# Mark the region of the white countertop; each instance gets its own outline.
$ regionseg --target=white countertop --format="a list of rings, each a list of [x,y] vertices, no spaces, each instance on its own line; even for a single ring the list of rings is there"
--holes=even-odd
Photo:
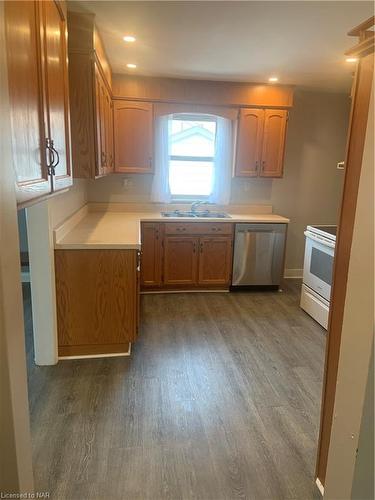
[[[191,223],[202,222],[239,223],[289,223],[289,219],[272,213],[245,214],[227,213],[232,217],[227,219],[219,218],[201,218],[163,217],[160,212],[128,212],[106,211],[88,211],[87,205],[55,230],[55,249],[109,249],[113,248],[126,249],[141,249],[141,239],[140,222],[187,222]]]

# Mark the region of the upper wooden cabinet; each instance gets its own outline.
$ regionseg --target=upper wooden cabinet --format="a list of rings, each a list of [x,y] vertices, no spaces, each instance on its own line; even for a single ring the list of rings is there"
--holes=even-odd
[[[94,18],[92,14],[69,12],[68,16],[69,48],[69,80],[71,99],[70,103],[72,140],[72,155],[75,177],[86,178],[97,178],[113,172],[114,164],[113,135],[113,110],[111,84],[111,71],[98,33],[94,24]]]
[[[104,80],[97,66],[95,68],[95,87],[96,109],[96,126],[97,148],[97,175],[100,176],[113,172],[114,166],[113,135],[113,109],[112,100]]]
[[[31,201],[72,185],[70,152],[69,109],[69,97],[67,81],[66,32],[66,10],[65,3],[52,1],[40,2],[5,2],[6,42],[10,100],[13,156],[16,175],[17,202],[22,206]]]
[[[240,111],[237,142],[237,152],[235,168],[235,176],[256,176],[259,174],[261,153],[262,149],[263,126],[264,122],[264,110],[256,109],[250,109],[242,108]]]
[[[70,152],[70,130],[69,107],[67,49],[67,39],[66,10],[60,2],[50,1],[38,2],[41,13],[41,19],[43,38],[42,64],[44,69],[45,93],[45,119],[49,141],[49,146],[55,159],[53,167],[54,174],[52,178],[54,191],[66,188],[72,184]]]
[[[252,177],[256,176],[265,177],[282,177],[283,173],[283,164],[288,114],[287,110],[257,109],[252,109],[242,108],[240,114],[238,128],[236,158],[235,167],[235,176],[241,176]]]
[[[287,118],[287,110],[273,110],[265,109],[263,141],[262,152],[262,159],[260,175],[264,177],[281,177],[283,173],[283,164],[285,145]]]
[[[114,124],[115,156],[115,172],[124,173],[153,173],[153,107],[151,103],[139,102],[134,102],[120,99],[114,101]]]

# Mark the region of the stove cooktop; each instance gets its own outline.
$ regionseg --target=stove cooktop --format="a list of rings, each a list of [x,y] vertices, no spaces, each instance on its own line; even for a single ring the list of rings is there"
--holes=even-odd
[[[331,240],[336,240],[337,229],[337,225],[312,225],[307,227],[307,229]]]

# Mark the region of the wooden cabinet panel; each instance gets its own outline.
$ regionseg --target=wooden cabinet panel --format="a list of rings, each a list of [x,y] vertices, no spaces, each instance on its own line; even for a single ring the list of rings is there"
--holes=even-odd
[[[100,352],[101,345],[106,353],[113,345],[113,352],[118,352],[122,345],[126,352],[128,343],[136,339],[138,306],[137,255],[137,250],[93,250],[55,250],[55,261],[57,315],[59,352],[66,352],[65,347],[71,347],[70,352],[74,354],[74,347],[83,355],[82,346],[87,346],[87,350],[91,351],[90,346],[97,346],[96,353]]]
[[[153,173],[153,107],[151,103],[134,102],[123,100],[115,100],[114,105],[115,172],[142,173]]]
[[[98,33],[95,29],[93,18],[85,14],[74,12],[69,12],[68,19],[69,41],[69,81],[71,97],[71,104],[70,108],[73,143],[72,153],[74,165],[74,176],[81,178],[97,178],[113,172],[114,166],[113,111],[110,71]]]
[[[164,240],[164,285],[194,285],[197,283],[198,245],[198,237],[190,237],[166,236]]]
[[[198,283],[204,285],[229,285],[230,281],[232,262],[232,237],[201,237],[199,241],[200,250],[199,259],[199,272]]]
[[[163,237],[162,224],[154,223],[141,223],[141,230],[142,251],[141,258],[141,281],[142,287],[159,287],[162,283],[162,239]]]
[[[7,59],[9,86],[13,157],[16,174],[16,181],[17,201],[21,204],[29,200],[48,194],[51,189],[46,163],[45,146],[45,136],[43,118],[43,105],[41,97],[41,80],[39,50],[39,32],[37,20],[37,3],[29,1],[10,1],[4,3],[7,46]]]
[[[66,3],[49,0],[44,2],[6,2],[5,7],[8,60],[8,74],[9,80],[14,163],[16,172],[17,203],[24,205],[34,198],[46,196],[52,192],[72,185],[70,155],[69,98],[67,85],[66,26]]]
[[[264,117],[264,110],[260,109],[248,109],[244,108],[240,110],[237,140],[235,171],[235,176],[246,176],[248,177],[257,176],[259,172],[261,159]]]
[[[69,105],[68,82],[66,24],[65,13],[61,4],[54,1],[38,2],[41,13],[41,28],[43,35],[43,45],[44,49],[42,58],[44,70],[45,87],[45,109],[48,134],[55,155],[53,183],[53,191],[64,189],[72,184],[70,153]]]
[[[164,223],[165,227],[165,234],[170,234],[181,235],[188,234],[186,235],[199,234],[214,234],[229,235],[233,233],[233,223],[195,222],[190,223],[188,222],[180,222],[182,223],[174,222]]]
[[[287,110],[272,110],[268,109],[265,110],[264,131],[262,153],[262,162],[260,175],[263,177],[281,177],[283,173],[283,164],[287,122]]]

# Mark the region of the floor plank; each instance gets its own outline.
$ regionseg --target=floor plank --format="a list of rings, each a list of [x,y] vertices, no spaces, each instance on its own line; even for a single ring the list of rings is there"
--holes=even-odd
[[[313,475],[316,452],[325,341],[325,331],[299,308],[300,280],[285,280],[282,292],[255,292],[146,295],[142,297],[141,333],[130,358],[65,361],[53,367],[38,367],[33,364],[32,320],[29,285],[24,284],[24,294],[29,393],[36,491],[50,491],[52,499],[192,499],[213,500],[240,499],[315,499]]]

